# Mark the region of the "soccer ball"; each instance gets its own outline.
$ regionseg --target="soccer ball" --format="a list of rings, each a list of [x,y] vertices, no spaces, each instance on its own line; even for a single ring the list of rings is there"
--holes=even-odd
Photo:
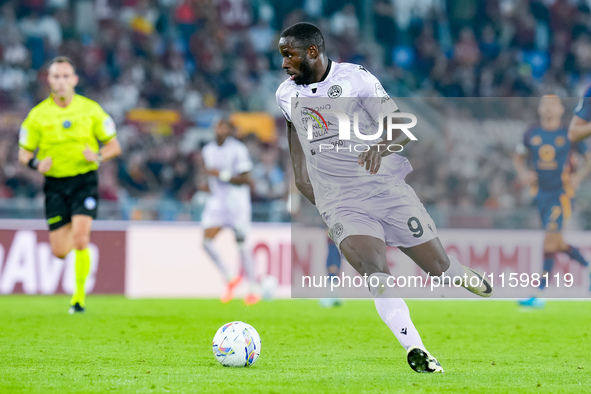
[[[213,353],[217,361],[225,366],[238,367],[245,367],[254,364],[260,355],[261,346],[261,342],[259,334],[251,325],[239,321],[235,321],[223,325],[217,331],[213,339]]]

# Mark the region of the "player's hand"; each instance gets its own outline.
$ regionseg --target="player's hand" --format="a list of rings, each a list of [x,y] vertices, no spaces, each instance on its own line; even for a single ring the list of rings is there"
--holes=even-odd
[[[52,161],[51,157],[46,157],[38,163],[37,170],[39,172],[42,174],[43,174],[47,173],[50,169],[52,165]]]
[[[571,175],[570,180],[570,184],[573,190],[576,191],[577,191],[582,181],[582,179],[580,175],[576,173],[575,173]]]
[[[219,175],[219,171],[214,169],[208,169],[207,172],[208,175],[211,176],[218,177]]]
[[[381,154],[378,150],[378,146],[371,146],[369,150],[360,154],[358,158],[358,164],[361,166],[365,166],[366,171],[369,171],[370,174],[376,174],[378,171],[381,165],[382,158]]]
[[[87,143],[84,152],[83,150],[83,154],[85,158],[88,162],[98,162],[99,160],[98,154],[91,149]]]
[[[527,171],[519,178],[521,178],[521,182],[526,186],[533,186],[537,185],[538,180],[538,176],[536,172],[534,171]]]

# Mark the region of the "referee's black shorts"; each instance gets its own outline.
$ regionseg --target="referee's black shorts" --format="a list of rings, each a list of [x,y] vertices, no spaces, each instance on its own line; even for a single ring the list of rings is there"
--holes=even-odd
[[[70,222],[73,215],[86,215],[96,219],[98,204],[98,176],[96,171],[91,171],[84,174],[62,178],[46,177],[44,186],[45,200],[45,209],[47,221],[50,231],[55,230],[65,225]]]

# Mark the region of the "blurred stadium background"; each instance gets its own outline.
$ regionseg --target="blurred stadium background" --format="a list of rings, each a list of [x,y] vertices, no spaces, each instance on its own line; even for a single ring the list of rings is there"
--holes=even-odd
[[[80,79],[78,92],[99,102],[115,119],[124,153],[118,159],[101,164],[99,216],[92,239],[94,270],[88,289],[101,293],[123,293],[134,296],[182,295],[215,296],[223,284],[201,249],[199,223],[205,199],[201,148],[212,139],[214,120],[230,113],[254,161],[252,196],[254,221],[262,224],[249,236],[260,274],[277,277],[283,296],[289,295],[290,271],[304,260],[315,260],[322,271],[325,250],[324,235],[316,233],[314,252],[290,254],[290,221],[306,221],[288,212],[291,170],[282,114],[275,104],[275,89],[286,78],[276,46],[280,30],[298,21],[314,21],[325,33],[329,57],[335,61],[361,63],[377,76],[399,105],[421,115],[420,142],[405,149],[415,171],[407,178],[437,223],[443,240],[467,264],[495,271],[538,272],[542,259],[540,222],[527,188],[517,180],[511,159],[515,146],[535,117],[540,95],[551,90],[566,98],[566,121],[591,78],[591,1],[549,0],[304,0],[0,0],[0,229],[0,266],[0,293],[40,293],[69,292],[73,271],[50,257],[44,222],[42,176],[17,163],[18,128],[30,109],[48,95],[45,63],[56,55],[67,55],[76,62]],[[574,214],[569,226],[582,241],[591,227],[591,180],[586,179],[578,192]],[[223,247],[227,260],[236,261],[234,246]],[[176,268],[168,272],[158,262],[173,261]],[[230,233],[217,242],[233,245]],[[568,259],[559,263],[564,272],[569,271]],[[404,258],[394,254],[388,258],[392,264]],[[591,246],[581,245],[585,254],[591,253]],[[582,275],[576,285],[586,286]],[[480,229],[481,234],[460,229]],[[507,230],[531,230],[528,234]]]
[[[97,101],[115,118],[125,154],[115,161],[101,166],[101,219],[186,221],[199,220],[204,198],[199,190],[204,181],[199,149],[211,138],[211,122],[223,113],[232,113],[254,160],[253,221],[290,221],[286,208],[290,174],[283,119],[275,103],[274,92],[285,76],[276,47],[278,33],[289,24],[304,20],[318,24],[326,34],[329,55],[332,60],[361,63],[379,77],[392,97],[537,97],[549,89],[576,98],[591,80],[591,12],[587,1],[551,0],[419,0],[306,0],[76,0],[0,0],[0,218],[43,218],[41,176],[18,164],[16,159],[18,129],[29,109],[48,95],[43,64],[59,53],[75,59],[80,77],[79,92]],[[514,137],[501,143],[490,140],[461,149],[443,124],[437,141],[407,150],[415,170],[409,179],[441,228],[537,228],[538,222],[525,189],[516,181],[510,158],[523,129],[514,128]],[[591,228],[591,182],[584,182],[572,228]]]

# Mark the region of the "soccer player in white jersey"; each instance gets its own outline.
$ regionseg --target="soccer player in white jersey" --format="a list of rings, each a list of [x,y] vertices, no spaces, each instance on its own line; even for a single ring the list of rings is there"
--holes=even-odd
[[[455,257],[447,255],[437,236],[435,225],[411,187],[404,182],[405,176],[413,170],[407,158],[391,153],[384,146],[404,145],[410,140],[402,133],[389,140],[379,140],[365,152],[330,149],[326,146],[346,145],[357,141],[353,138],[345,141],[339,139],[338,121],[333,116],[321,138],[309,139],[302,107],[309,98],[318,98],[337,107],[339,97],[350,97],[347,106],[347,114],[358,113],[360,130],[373,135],[375,130],[361,130],[363,125],[380,121],[378,114],[397,111],[397,106],[388,96],[377,79],[362,66],[331,61],[326,55],[322,33],[316,26],[308,23],[298,23],[283,31],[278,44],[283,60],[282,66],[290,77],[279,86],[276,97],[287,121],[287,132],[296,185],[302,194],[316,206],[330,230],[333,239],[349,263],[361,274],[369,277],[369,288],[380,316],[406,350],[408,363],[415,372],[443,372],[442,367],[426,349],[417,330],[412,323],[407,305],[393,291],[390,271],[386,259],[386,245],[398,247],[429,275],[443,278],[463,277],[461,285],[477,295],[488,297],[493,293],[489,283],[473,270],[460,264]],[[469,279],[474,276],[479,278],[480,286],[471,288]],[[370,104],[377,102],[380,108]],[[379,284],[372,288],[371,282]],[[292,115],[292,100],[295,109]]]
[[[252,257],[245,244],[245,237],[250,227],[251,215],[250,185],[251,181],[250,172],[253,166],[245,145],[233,137],[234,128],[230,121],[223,119],[218,122],[215,127],[215,140],[209,143],[204,147],[202,152],[206,169],[210,194],[207,200],[202,216],[202,225],[204,229],[203,247],[227,280],[227,291],[222,297],[222,302],[227,303],[233,298],[235,289],[242,280],[242,275],[232,276],[220,256],[212,241],[223,227],[230,228],[234,231],[243,269],[249,282],[249,293],[243,301],[248,305],[256,304],[261,298],[257,291],[256,275],[253,264]]]

